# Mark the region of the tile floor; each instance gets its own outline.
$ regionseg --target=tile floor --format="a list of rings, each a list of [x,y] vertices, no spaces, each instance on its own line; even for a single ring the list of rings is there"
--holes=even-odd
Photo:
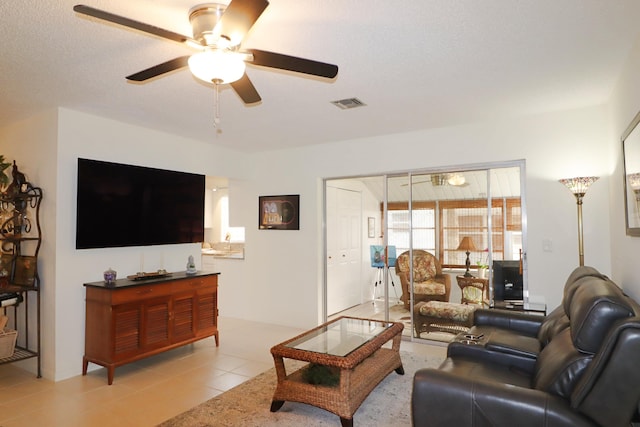
[[[219,318],[221,347],[216,348],[213,337],[116,369],[113,385],[107,386],[106,370],[101,368],[90,371],[86,376],[79,376],[57,382],[40,379],[12,364],[0,365],[0,427],[25,427],[29,426],[50,427],[101,427],[105,426],[132,427],[154,426],[203,402],[274,366],[269,350],[272,346],[300,333],[300,329],[227,318]],[[432,345],[404,341],[400,348],[405,351],[444,356],[446,349],[443,345]]]

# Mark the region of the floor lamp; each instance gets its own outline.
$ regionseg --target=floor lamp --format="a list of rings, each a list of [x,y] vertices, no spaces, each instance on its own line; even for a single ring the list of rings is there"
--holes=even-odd
[[[592,184],[600,178],[598,177],[578,177],[574,178],[562,179],[558,181],[563,184],[575,195],[577,202],[578,221],[579,255],[579,265],[583,267],[584,263],[583,230],[582,209],[583,199],[587,191]]]

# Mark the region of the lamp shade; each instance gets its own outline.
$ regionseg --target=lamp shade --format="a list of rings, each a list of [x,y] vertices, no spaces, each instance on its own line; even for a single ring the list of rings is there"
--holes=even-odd
[[[477,251],[472,239],[470,239],[472,238],[467,236],[462,239],[457,249],[459,251],[466,251],[468,252]]]
[[[635,173],[633,174],[629,174],[628,176],[629,184],[631,188],[631,189],[635,191],[640,190],[640,173]]]
[[[590,177],[580,177],[564,179],[558,180],[563,184],[575,195],[584,196],[591,185],[599,179],[599,177]]]
[[[241,55],[236,53],[217,49],[208,49],[203,52],[192,55],[188,61],[189,67],[194,76],[208,83],[224,84],[236,81],[242,77],[245,71],[246,65]]]

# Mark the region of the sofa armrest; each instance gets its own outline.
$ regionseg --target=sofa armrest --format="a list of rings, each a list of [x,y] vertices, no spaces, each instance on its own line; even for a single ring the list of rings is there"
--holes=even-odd
[[[512,352],[510,353],[498,351],[486,348],[484,344],[470,345],[453,340],[447,347],[447,357],[462,357],[469,358],[480,363],[492,363],[507,366],[511,369],[531,375],[535,371],[536,358],[534,358]]]
[[[474,313],[474,325],[483,326],[491,326],[515,331],[531,337],[536,337],[545,317],[537,315],[503,310],[495,309],[477,309]]]
[[[597,425],[571,408],[566,400],[541,391],[480,379],[475,379],[436,369],[422,369],[417,371],[414,377],[411,402],[412,422],[414,427],[442,425],[443,426],[478,426],[483,425],[502,426],[517,425],[521,427],[538,427],[542,425],[549,427],[569,426],[578,427],[588,426],[593,427]]]

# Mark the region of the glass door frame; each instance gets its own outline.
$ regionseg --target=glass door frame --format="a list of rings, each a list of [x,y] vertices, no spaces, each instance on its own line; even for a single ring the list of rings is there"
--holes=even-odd
[[[327,306],[327,201],[327,182],[337,180],[358,180],[376,178],[382,180],[383,193],[381,230],[383,230],[382,245],[386,248],[388,244],[389,215],[388,210],[388,184],[390,178],[406,176],[410,183],[416,175],[442,174],[458,172],[487,170],[487,205],[489,212],[487,216],[489,234],[493,226],[490,213],[491,203],[491,178],[489,174],[490,170],[495,169],[515,167],[519,168],[519,185],[521,209],[523,298],[526,304],[529,298],[528,291],[528,282],[527,251],[528,243],[526,189],[526,161],[523,159],[510,161],[493,162],[421,169],[413,169],[405,171],[351,176],[324,178],[322,187],[323,195],[323,220],[322,224],[323,252],[323,280],[321,316],[324,322],[328,319]],[[385,307],[384,320],[389,321],[389,267],[385,265],[383,277]],[[409,214],[409,249],[412,257],[413,245],[413,221],[412,214]],[[410,184],[408,201],[409,213],[413,211],[413,193],[412,188]],[[493,302],[492,268],[489,268],[489,283],[490,301]],[[413,301],[413,290],[410,286],[411,308]],[[421,338],[416,338],[412,331],[411,340],[424,340]],[[413,313],[410,309],[411,323],[414,324]],[[488,238],[490,252],[491,250],[492,238]]]

